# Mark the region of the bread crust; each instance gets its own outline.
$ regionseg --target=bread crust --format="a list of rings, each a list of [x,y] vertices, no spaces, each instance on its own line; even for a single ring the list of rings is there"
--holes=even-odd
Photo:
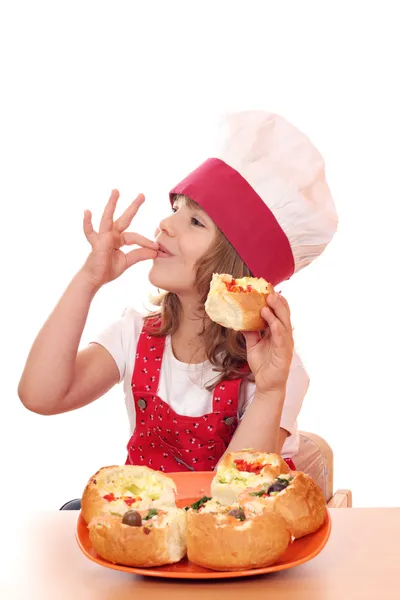
[[[246,511],[246,520],[242,522],[234,517],[225,516],[218,513],[206,513],[189,510],[187,524],[187,552],[189,560],[198,565],[215,570],[227,571],[260,568],[273,564],[282,556],[288,547],[291,540],[291,535],[284,520],[279,514],[266,510],[252,515]]]
[[[135,465],[115,465],[103,467],[90,478],[82,494],[81,507],[82,516],[88,525],[94,517],[113,512],[121,515],[132,509],[156,507],[175,506],[176,485],[171,478],[158,471],[153,470],[145,466]],[[125,500],[111,501],[104,499],[104,494],[113,493],[117,496],[124,496],[124,481],[129,485],[139,485],[142,489],[147,481],[157,481],[162,488],[162,492],[159,498],[152,500],[151,494],[144,492],[136,495],[132,494]]]
[[[261,315],[261,311],[263,307],[267,306],[267,299],[268,295],[274,292],[273,286],[261,278],[253,278],[245,277],[238,280],[244,286],[250,285],[264,289],[266,292],[261,292],[256,289],[252,289],[252,291],[229,291],[225,284],[232,280],[231,275],[224,275],[214,274],[210,287],[210,290],[205,303],[205,310],[211,320],[216,322],[222,326],[237,331],[260,331],[266,329],[266,324]]]
[[[326,514],[326,503],[322,490],[310,476],[302,472],[292,471],[289,473],[293,478],[292,482],[284,490],[273,496],[257,498],[257,503],[264,505],[268,508],[283,517],[293,537],[297,539],[314,532],[320,528],[324,521]],[[246,502],[254,503],[254,498],[251,493],[259,490],[261,486],[257,488],[248,489],[239,496],[239,502],[246,504]]]
[[[134,527],[123,524],[120,517],[108,514],[93,518],[88,527],[91,544],[97,553],[103,558],[114,564],[136,567],[154,567],[179,562],[186,554],[186,510],[173,508],[166,511],[167,515],[158,519],[154,518],[140,526]],[[168,522],[161,526],[156,525],[161,524],[168,518]],[[144,515],[145,511],[138,511]]]

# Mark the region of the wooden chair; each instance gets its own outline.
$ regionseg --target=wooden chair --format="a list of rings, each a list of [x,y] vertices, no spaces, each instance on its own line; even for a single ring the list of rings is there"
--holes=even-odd
[[[332,449],[326,441],[321,437],[311,432],[300,431],[300,452],[295,461],[296,467],[299,471],[303,471],[312,476],[317,483],[321,486],[329,508],[352,508],[352,492],[348,489],[340,489],[334,492],[333,484],[334,478],[334,458]]]

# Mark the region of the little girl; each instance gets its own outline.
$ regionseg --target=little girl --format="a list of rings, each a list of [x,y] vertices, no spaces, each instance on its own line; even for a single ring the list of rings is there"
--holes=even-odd
[[[258,110],[229,114],[223,122],[218,150],[170,192],[171,213],[160,222],[155,243],[127,229],[145,198],[140,194],[118,219],[113,219],[119,194],[114,189],[103,213],[98,233],[93,229],[90,211],[85,211],[84,232],[92,250],[37,336],[29,354],[19,386],[19,397],[27,409],[46,416],[80,408],[102,396],[112,387],[123,380],[131,433],[127,446],[127,464],[142,464],[164,472],[214,469],[224,453],[248,447],[281,454],[292,468],[298,448],[297,418],[309,380],[294,349],[288,302],[278,293],[270,295],[262,316],[267,326],[262,334],[251,332],[237,333],[210,321],[203,308],[213,273],[227,273],[236,278],[247,276],[263,277],[275,286],[318,257],[336,232],[337,217],[324,172],[324,160],[308,138],[279,116]],[[142,260],[153,260],[148,280],[163,293],[154,301],[158,309],[144,318],[131,309],[82,350],[78,348],[92,300],[102,286],[120,276],[127,269]],[[120,249],[130,245],[140,246],[126,253]]]

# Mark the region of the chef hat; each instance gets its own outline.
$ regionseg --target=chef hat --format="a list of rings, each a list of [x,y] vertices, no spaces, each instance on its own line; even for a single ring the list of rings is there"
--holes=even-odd
[[[215,151],[208,159],[171,190],[170,195],[171,202],[176,194],[185,194],[201,206],[225,235],[254,276],[263,277],[275,285],[290,278],[293,273],[303,268],[322,253],[337,229],[337,214],[325,176],[325,163],[319,152],[306,136],[280,116],[262,111],[255,110],[228,114],[221,120]]]

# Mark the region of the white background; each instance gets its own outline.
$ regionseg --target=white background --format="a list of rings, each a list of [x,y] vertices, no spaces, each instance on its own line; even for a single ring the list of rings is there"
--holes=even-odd
[[[298,349],[312,380],[300,418],[300,428],[322,434],[335,450],[335,488],[352,488],[355,506],[391,506],[400,504],[398,479],[399,361],[398,268],[399,137],[400,133],[398,78],[400,47],[394,2],[197,2],[100,2],[3,2],[0,14],[1,96],[0,151],[2,224],[0,237],[2,263],[0,449],[3,476],[0,503],[26,509],[58,509],[65,501],[80,496],[87,480],[100,466],[124,462],[128,430],[121,386],[93,404],[74,413],[45,418],[26,411],[17,397],[17,384],[33,339],[89,250],[81,225],[84,208],[92,209],[96,226],[112,187],[121,190],[121,211],[141,191],[148,199],[132,228],[152,237],[158,218],[168,211],[168,189],[206,157],[208,135],[215,118],[224,110],[260,108],[278,112],[308,134],[326,158],[328,178],[340,217],[340,230],[324,255],[282,288],[291,305]],[[146,277],[148,265],[139,265],[102,290],[93,302],[82,344],[117,317],[128,304],[141,309],[150,290]]]

